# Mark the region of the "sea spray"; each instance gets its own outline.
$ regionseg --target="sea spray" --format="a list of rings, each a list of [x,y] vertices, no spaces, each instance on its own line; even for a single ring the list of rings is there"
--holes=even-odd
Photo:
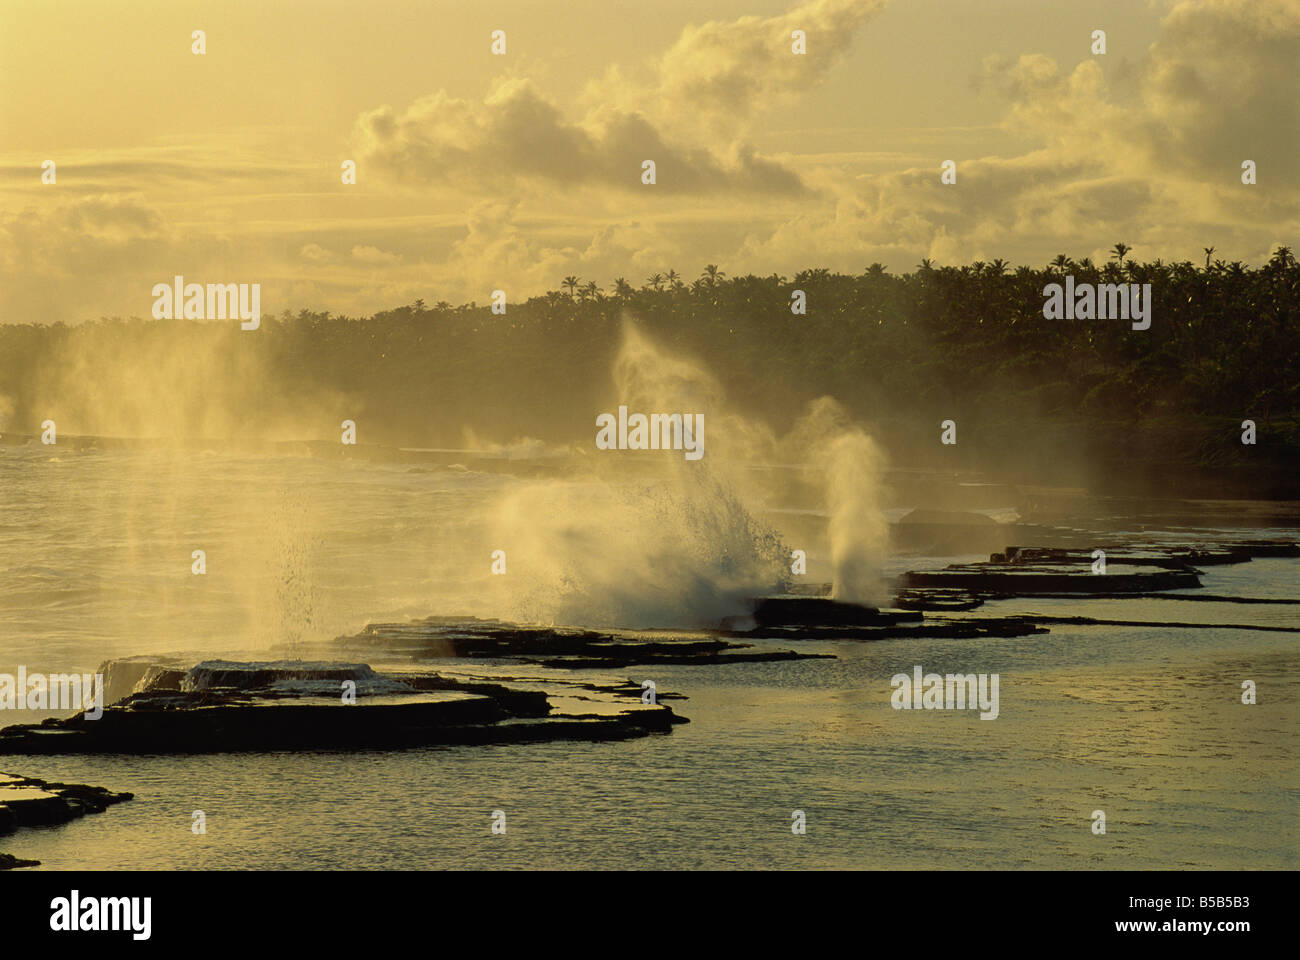
[[[659,627],[705,626],[746,610],[747,599],[780,587],[784,550],[777,535],[758,524],[734,495],[715,480],[702,478],[692,488],[661,481],[537,481],[520,483],[500,501],[494,542],[503,543],[510,558],[509,574],[491,585],[500,589],[501,614],[511,620],[584,626]]]
[[[820,478],[823,506],[828,515],[827,534],[831,558],[832,594],[835,600],[867,604],[881,604],[884,592],[881,573],[888,547],[889,528],[880,508],[885,457],[876,443],[859,427],[853,424],[838,402],[827,396],[813,402],[807,415],[794,426],[789,444],[813,469]]]
[[[738,450],[764,431],[726,409],[719,384],[699,366],[662,350],[628,321],[611,371],[616,393],[610,406],[649,410],[678,410],[701,415],[720,426],[711,438],[709,461],[671,457],[648,464],[618,457],[619,450],[589,460],[581,474],[561,481],[520,481],[507,491],[497,506],[493,540],[511,556],[510,575],[494,579],[504,615],[514,619],[575,625],[637,627],[714,625],[725,616],[746,613],[750,598],[782,588],[788,552],[777,534],[758,521],[745,503]]]
[[[778,438],[771,429],[728,408],[719,384],[699,366],[663,351],[629,321],[613,366],[615,402],[636,409],[697,411],[713,424],[708,458],[690,462],[678,457],[620,459],[616,454],[590,458],[582,474],[562,481],[518,481],[504,493],[495,510],[493,545],[511,556],[510,575],[490,578],[501,616],[520,620],[588,626],[709,626],[730,615],[746,613],[752,598],[789,587],[789,547],[758,516],[785,480],[774,470],[754,470],[753,466],[794,461],[811,466],[830,522],[828,531],[837,598],[857,602],[877,601],[888,530],[879,508],[882,456],[874,443],[831,398],[820,398],[786,438]]]
[[[828,527],[833,574],[833,597],[837,600],[858,603],[880,603],[882,590],[881,574],[888,537],[888,526],[878,506],[878,496],[880,455],[874,442],[863,433],[854,430],[836,438],[827,445],[825,472],[826,501],[830,516]]]

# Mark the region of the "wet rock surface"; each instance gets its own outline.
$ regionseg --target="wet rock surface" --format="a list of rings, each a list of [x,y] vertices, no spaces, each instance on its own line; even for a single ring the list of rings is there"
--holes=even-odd
[[[570,675],[505,675],[490,668],[481,671],[443,670],[416,664],[378,671],[363,663],[284,661],[203,661],[181,671],[174,659],[150,666],[144,657],[104,664],[107,705],[98,720],[81,713],[70,718],[0,729],[0,753],[205,753],[235,751],[380,748],[567,740],[614,740],[665,732],[684,720],[663,703],[643,703],[641,686],[626,680],[598,680]]]
[[[1080,569],[1061,570],[1057,564],[1047,563],[1027,565],[992,562],[951,566],[939,571],[913,571],[904,575],[903,583],[906,588],[936,587],[976,594],[1019,596],[1051,594],[1139,593],[1201,586],[1198,572],[1193,569],[1167,569],[1139,566],[1135,569],[1098,575],[1091,574],[1090,566]]]
[[[794,595],[764,597],[756,603],[753,616],[756,630],[814,625],[828,627],[890,626],[900,622],[923,620],[920,614],[903,611],[884,611],[865,605],[837,601],[829,598]]]
[[[900,578],[896,604],[903,609],[925,612],[965,612],[978,609],[988,601],[1016,598],[1059,599],[1102,599],[1141,598],[1259,605],[1300,604],[1300,599],[1236,597],[1189,592],[1201,588],[1202,567],[1247,563],[1258,557],[1299,557],[1300,546],[1290,540],[1258,540],[1254,541],[1221,541],[1190,545],[1102,541],[1095,547],[1104,553],[1105,572],[1094,572],[1094,552],[1071,548],[1009,546],[992,554],[988,562],[953,564],[939,570],[910,571]],[[1083,616],[1022,615],[1016,618],[1028,625],[1043,624],[1107,625],[1212,628],[1222,624],[1173,621],[1097,619]],[[1238,624],[1243,629],[1289,631],[1286,627]]]
[[[57,825],[91,814],[103,813],[109,806],[133,799],[133,794],[112,792],[102,787],[46,781],[0,771],[0,836],[10,835],[25,827]],[[0,870],[39,865],[39,861],[22,859],[13,855],[0,853]]]
[[[470,617],[435,616],[402,623],[368,624],[360,634],[337,641],[343,650],[363,654],[401,655],[415,659],[445,657],[506,659],[543,666],[572,669],[620,668],[661,664],[719,664],[800,659],[815,656],[783,650],[761,649],[726,639],[717,631],[598,631],[573,628],[526,626],[499,620]]]
[[[729,635],[761,637],[786,641],[870,641],[914,637],[963,639],[968,638],[1022,636],[1049,632],[1021,617],[993,617],[981,619],[953,619],[926,612],[945,609],[943,605],[908,608],[900,602],[897,609],[883,610],[868,606],[837,601],[826,597],[799,595],[786,595],[759,599],[751,622],[746,624],[734,619],[726,624]],[[960,609],[959,604],[946,609]]]
[[[1017,617],[979,620],[951,620],[902,609],[884,610],[807,595],[782,595],[754,599],[752,615],[726,618],[717,629],[706,631],[593,631],[523,627],[501,621],[451,617],[432,617],[403,624],[371,624],[359,635],[338,641],[347,655],[492,658],[563,669],[603,669],[664,664],[716,665],[806,659],[834,659],[834,654],[806,653],[736,642],[742,639],[792,641],[868,641],[912,636],[966,638],[989,636],[1020,636],[1048,632],[1043,627]]]
[[[1049,624],[1105,624],[1208,628],[1217,624],[1144,620],[1109,620],[1029,612],[989,617],[978,612],[987,601],[1021,597],[1087,599],[1104,597],[1227,600],[1237,603],[1299,603],[1285,598],[1218,598],[1181,591],[1200,587],[1201,566],[1250,562],[1255,556],[1300,556],[1293,541],[1262,540],[1200,544],[1104,543],[1106,572],[1095,573],[1090,549],[1008,546],[985,561],[906,573],[891,610],[837,601],[818,589],[754,599],[749,616],[734,617],[712,630],[598,630],[520,625],[498,620],[437,616],[400,623],[372,623],[358,634],[315,646],[316,660],[203,660],[180,657],[133,657],[104,664],[106,705],[102,717],[77,716],[0,729],[0,754],[105,753],[196,753],[279,750],[388,749],[414,746],[624,739],[669,731],[684,721],[662,702],[676,697],[603,672],[609,669],[670,664],[709,665],[833,656],[776,648],[765,641],[872,641],[913,637],[967,639],[1047,634]],[[1284,630],[1289,627],[1238,625],[1249,629]]]

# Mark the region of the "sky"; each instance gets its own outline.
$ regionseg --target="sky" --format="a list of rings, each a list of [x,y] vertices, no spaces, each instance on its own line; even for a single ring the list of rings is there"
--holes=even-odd
[[[263,314],[308,308],[358,316],[417,300],[487,303],[498,288],[514,303],[575,275],[608,289],[620,275],[636,285],[673,268],[690,281],[709,263],[729,274],[792,274],[813,266],[858,273],[874,262],[904,272],[926,257],[940,265],[995,259],[1041,267],[1059,253],[1102,260],[1119,240],[1139,259],[1203,261],[1207,245],[1221,258],[1259,264],[1279,245],[1300,245],[1300,0],[805,0],[524,0],[520,2],[276,0],[0,0],[0,322],[74,322],[104,316],[150,316],[157,282],[260,283]],[[1255,161],[1257,183],[1242,184],[1242,161]],[[956,183],[940,182],[943,161],[956,162]],[[642,183],[642,161],[655,160],[656,183]],[[792,53],[792,31],[805,31],[806,54]],[[1105,30],[1106,54],[1093,54],[1094,30]],[[505,31],[505,54],[491,52],[494,30]],[[356,163],[356,184],[343,183],[343,162]],[[193,53],[193,31],[205,31],[205,53]],[[55,161],[55,183],[41,182],[44,162]]]

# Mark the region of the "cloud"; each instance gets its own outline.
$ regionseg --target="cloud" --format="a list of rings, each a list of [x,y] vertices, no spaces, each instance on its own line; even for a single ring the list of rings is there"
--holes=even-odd
[[[747,238],[738,258],[775,270],[819,253],[828,265],[851,270],[875,258],[907,266],[926,256],[944,264],[1002,257],[1016,262],[1043,263],[1055,252],[1098,258],[1117,240],[1131,243],[1140,257],[1187,259],[1208,244],[1260,263],[1280,236],[1293,236],[1300,225],[1300,107],[1294,93],[1294,64],[1300,60],[1300,8],[1283,0],[1205,0],[1179,3],[1166,14],[1159,34],[1137,66],[1109,80],[1101,58],[1089,58],[1067,71],[1049,57],[1036,54],[985,59],[982,84],[1008,101],[1002,128],[1035,148],[1013,156],[959,157],[957,185],[945,186],[939,182],[939,164],[861,177],[851,186],[839,183],[833,205],[817,207],[768,231],[754,230]],[[1241,160],[1259,164],[1259,186],[1241,185]]]
[[[159,212],[134,195],[78,195],[0,215],[0,273],[5,277],[0,287],[0,320],[16,322],[75,319],[72,309],[94,317],[105,311],[106,303],[121,303],[120,289],[124,277],[139,273],[141,265],[167,259],[174,239]],[[140,301],[142,314],[148,313],[148,289],[141,280]]]
[[[796,195],[805,189],[796,174],[781,165],[758,156],[752,148],[735,146],[722,151],[670,142],[643,115],[604,108],[593,111],[580,122],[572,122],[527,79],[509,78],[499,81],[481,103],[453,98],[441,91],[419,99],[400,114],[387,105],[360,116],[354,134],[363,164],[400,183],[498,193],[528,185],[545,188],[601,187],[625,191],[654,191],[671,194],[751,192]],[[656,184],[651,188],[641,183],[642,165],[646,159],[656,163]]]
[[[847,50],[857,29],[884,5],[885,0],[812,0],[784,14],[689,26],[663,56],[628,74],[615,67],[587,86],[581,118],[571,119],[529,80],[510,76],[498,81],[481,102],[455,98],[440,90],[421,98],[400,112],[386,105],[362,114],[355,123],[354,140],[365,164],[398,182],[500,193],[527,184],[549,188],[602,187],[622,191],[645,191],[641,178],[643,160],[656,162],[656,193],[802,195],[807,191],[796,172],[763,156],[738,139],[756,117],[794,99],[819,82]],[[791,52],[793,30],[806,33],[809,52],[801,56]]]
[[[235,151],[166,145],[63,155],[57,187],[39,185],[39,168],[26,161],[0,166],[0,321],[75,319],[116,313],[148,316],[151,285],[180,272],[197,280],[261,281],[264,311],[306,306],[358,313],[416,299],[485,302],[492,289],[506,289],[511,303],[552,288],[568,273],[609,285],[619,274],[638,284],[673,267],[689,275],[711,262],[731,273],[792,273],[815,265],[856,272],[875,260],[905,270],[925,256],[943,264],[997,258],[1043,265],[1058,252],[1100,259],[1115,241],[1130,243],[1139,258],[1200,259],[1201,247],[1214,245],[1222,257],[1258,263],[1300,230],[1300,99],[1295,96],[1294,64],[1300,61],[1300,6],[1292,0],[1181,0],[1169,4],[1156,35],[1134,60],[1085,56],[1068,63],[1037,53],[986,59],[980,81],[1002,116],[996,126],[879,130],[848,120],[833,133],[853,150],[800,153],[801,137],[786,138],[791,154],[762,154],[748,141],[802,128],[791,107],[846,59],[883,0],[810,0],[783,14],[688,25],[657,55],[595,75],[577,100],[562,104],[535,82],[507,72],[476,99],[436,91],[402,107],[378,106],[353,121],[362,185],[340,187],[334,157],[299,159],[279,175],[267,172],[265,149]],[[939,162],[952,158],[959,164],[956,186],[939,184]],[[1258,163],[1258,186],[1240,184],[1240,163]],[[790,32],[807,31],[807,56],[790,53]],[[657,185],[641,185],[641,162],[656,160]],[[254,176],[264,193],[248,195],[242,184]],[[888,96],[890,80],[863,96]]]
[[[1300,172],[1300,88],[1296,72],[1300,57],[1300,5],[1291,0],[1183,0],[1164,19],[1160,38],[1152,45],[1141,74],[1143,101],[1142,129],[1148,148],[1166,163],[1193,174],[1212,177],[1239,170],[1241,159],[1255,159],[1273,183],[1295,189]]]
[[[300,248],[299,255],[305,259],[320,263],[326,263],[333,259],[333,255],[327,250],[315,243],[309,243]]]
[[[813,0],[774,17],[747,16],[733,21],[714,21],[686,27],[677,41],[651,66],[645,79],[631,79],[616,67],[588,89],[588,96],[622,103],[625,109],[639,109],[662,124],[687,125],[708,137],[734,136],[748,129],[755,119],[795,100],[822,81],[833,65],[844,56],[860,28],[886,5],[884,0]],[[803,30],[808,50],[803,56],[792,53],[792,32]]]
[[[384,264],[394,264],[402,260],[401,255],[381,250],[375,246],[367,245],[359,245],[352,248],[351,255],[354,259],[364,263],[377,265]]]

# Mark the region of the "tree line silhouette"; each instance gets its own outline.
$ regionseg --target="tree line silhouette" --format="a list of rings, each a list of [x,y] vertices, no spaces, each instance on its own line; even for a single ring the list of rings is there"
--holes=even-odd
[[[488,305],[422,301],[359,318],[305,310],[264,319],[260,332],[244,333],[233,324],[112,318],[76,325],[0,324],[0,415],[8,396],[8,432],[36,433],[44,412],[33,405],[74,346],[90,382],[111,376],[94,358],[208,355],[213,376],[253,376],[240,390],[258,400],[245,414],[252,431],[261,412],[293,396],[323,396],[319,437],[329,436],[342,416],[358,419],[368,442],[459,447],[465,427],[502,441],[522,436],[590,445],[595,415],[613,401],[610,367],[627,318],[667,349],[697,362],[719,379],[735,407],[784,430],[813,398],[829,393],[884,442],[897,466],[974,468],[1010,475],[1026,471],[1054,482],[1106,483],[1265,496],[1298,495],[1295,466],[1300,460],[1300,265],[1285,246],[1259,268],[1216,259],[1206,247],[1204,264],[1135,261],[1121,242],[1103,265],[1061,254],[1043,267],[1015,267],[1002,260],[940,267],[925,259],[909,273],[895,274],[876,263],[853,275],[816,267],[788,276],[728,275],[712,263],[690,281],[670,268],[637,284],[618,276],[607,286],[572,275],[558,288],[493,314]],[[1045,320],[1043,288],[1069,274],[1079,283],[1151,283],[1152,326],[1136,332],[1123,320]],[[958,423],[957,447],[939,448],[939,423],[948,418]],[[1241,445],[1241,421],[1257,422],[1258,444]],[[806,315],[790,310],[795,289],[807,295]],[[175,346],[177,353],[158,353],[158,340]]]

